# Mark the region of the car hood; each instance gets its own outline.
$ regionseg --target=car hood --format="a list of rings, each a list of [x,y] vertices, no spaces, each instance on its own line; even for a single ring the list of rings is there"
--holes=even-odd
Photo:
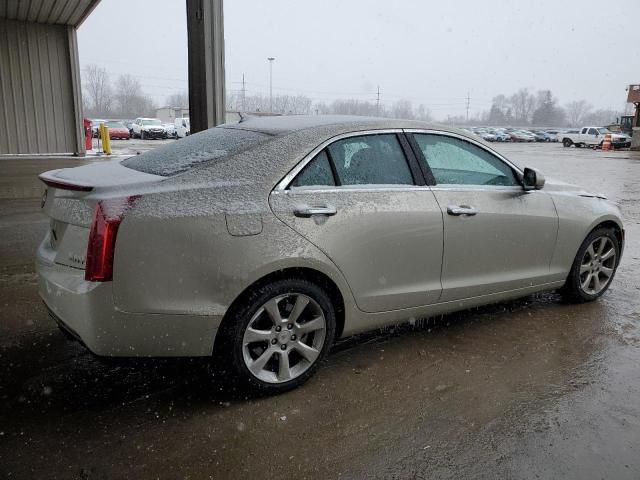
[[[582,187],[551,178],[546,178],[543,191],[551,193],[557,193],[575,196],[588,197],[607,199],[605,195],[598,193],[589,192]]]
[[[611,135],[612,140],[627,140],[629,137],[627,135],[621,134],[614,134],[616,133],[612,134]]]
[[[146,125],[142,126],[142,129],[163,129],[165,128],[161,125]]]

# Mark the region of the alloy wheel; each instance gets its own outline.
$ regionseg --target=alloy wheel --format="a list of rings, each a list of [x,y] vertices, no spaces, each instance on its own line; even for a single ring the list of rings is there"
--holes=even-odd
[[[580,288],[586,293],[590,295],[595,295],[603,291],[608,285],[612,278],[615,271],[616,261],[616,252],[615,247],[611,239],[606,236],[602,236],[593,240],[585,252],[580,267],[579,275],[580,279]]]
[[[267,383],[283,383],[299,377],[313,365],[320,355],[325,341],[327,324],[323,310],[316,301],[306,295],[298,293],[290,293],[272,298],[257,310],[246,327],[242,343],[244,363],[253,376]]]

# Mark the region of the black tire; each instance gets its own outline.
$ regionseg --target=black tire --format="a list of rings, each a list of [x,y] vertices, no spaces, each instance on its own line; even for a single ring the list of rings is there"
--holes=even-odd
[[[564,138],[562,142],[564,147],[567,148],[571,147],[571,146],[573,143],[571,139],[567,138]]]
[[[233,307],[225,318],[217,334],[216,341],[213,366],[216,373],[226,378],[227,382],[236,383],[243,389],[258,395],[268,395],[282,393],[298,387],[304,383],[313,375],[325,358],[334,340],[336,325],[335,309],[329,297],[323,288],[307,280],[293,278],[280,280],[258,287],[237,303],[237,307]],[[244,348],[243,341],[245,332],[258,310],[270,300],[279,296],[288,294],[301,294],[314,300],[321,309],[325,317],[325,336],[320,353],[313,363],[301,374],[288,381],[277,383],[266,382],[254,375],[247,366],[244,359]]]
[[[140,136],[140,137],[142,140],[146,140],[146,136],[144,131],[141,131]]]
[[[620,258],[620,245],[613,229],[601,227],[594,230],[587,236],[579,248],[564,286],[561,288],[560,292],[566,300],[572,303],[581,303],[594,301],[606,292],[614,278],[616,273]],[[594,240],[604,237],[610,240],[615,250],[615,258],[612,266],[613,272],[602,290],[594,294],[591,294],[582,289],[580,270],[585,253]]]

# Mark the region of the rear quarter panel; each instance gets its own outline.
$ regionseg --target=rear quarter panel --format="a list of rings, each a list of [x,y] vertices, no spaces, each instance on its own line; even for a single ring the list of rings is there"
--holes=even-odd
[[[334,281],[343,294],[346,308],[351,301],[347,285],[338,270],[322,252],[275,217],[270,211],[266,202],[248,202],[235,209],[219,199],[234,193],[219,191],[213,195],[208,191],[195,190],[183,192],[167,192],[143,198],[121,225],[117,240],[114,269],[114,300],[117,308],[127,312],[216,315],[224,315],[231,304],[247,287],[267,274],[290,267],[308,267],[324,273]],[[157,204],[164,204],[167,208],[159,208]]]

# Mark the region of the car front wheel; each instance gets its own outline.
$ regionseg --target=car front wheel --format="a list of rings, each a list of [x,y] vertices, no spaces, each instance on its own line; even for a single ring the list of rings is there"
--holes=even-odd
[[[580,303],[594,300],[601,296],[609,287],[617,269],[620,253],[620,245],[614,231],[609,228],[598,228],[590,233],[583,242],[575,258],[567,280],[561,291],[568,300]]]
[[[326,355],[334,340],[336,320],[334,308],[330,299],[323,289],[311,282],[301,279],[283,279],[259,287],[242,301],[242,305],[226,318],[218,334],[219,341],[216,346],[219,350],[216,354],[218,366],[227,365],[231,375],[255,393],[264,394],[280,393],[300,386],[313,375]]]

